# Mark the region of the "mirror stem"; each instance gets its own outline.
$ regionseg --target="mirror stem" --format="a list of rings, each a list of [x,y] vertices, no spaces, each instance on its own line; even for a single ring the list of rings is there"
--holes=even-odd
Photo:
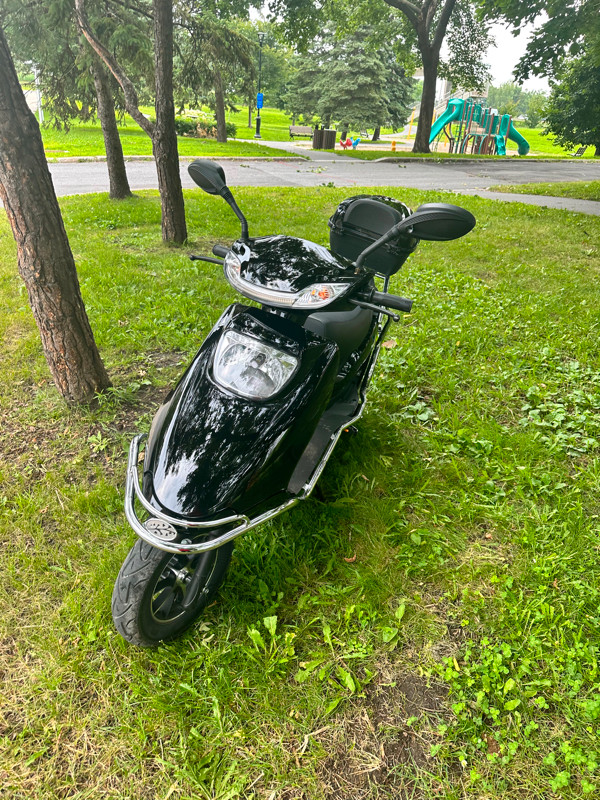
[[[391,228],[382,236],[360,253],[355,263],[357,272],[361,268],[364,261],[370,254],[391,240],[397,237],[399,233],[410,226],[405,225],[406,220],[405,219]]]
[[[249,238],[248,224],[244,215],[238,206],[231,192],[228,187],[225,187],[221,193],[221,195],[230,206],[240,221],[242,229],[241,236],[242,241],[246,242]]]

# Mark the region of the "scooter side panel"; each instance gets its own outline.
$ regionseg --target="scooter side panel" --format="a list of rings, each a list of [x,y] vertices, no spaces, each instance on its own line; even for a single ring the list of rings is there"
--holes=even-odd
[[[238,305],[228,309],[203,345],[177,387],[157,413],[149,436],[144,465],[144,490],[149,500],[168,513],[187,518],[209,518],[224,511],[243,513],[284,489],[330,398],[338,369],[338,348],[334,343],[316,336],[290,320],[253,308]],[[252,334],[271,344],[292,351],[299,360],[299,367],[289,384],[271,400],[259,402],[239,397],[218,385],[212,375],[212,361],[220,337],[226,328]]]

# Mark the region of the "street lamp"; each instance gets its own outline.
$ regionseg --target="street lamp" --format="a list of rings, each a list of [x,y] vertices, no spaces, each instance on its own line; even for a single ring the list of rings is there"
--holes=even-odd
[[[262,49],[266,33],[262,31],[258,31],[259,49],[259,72],[258,79],[257,102],[256,132],[254,138],[258,139],[262,138],[260,133],[261,121],[260,111],[263,105],[263,95],[261,92],[261,82],[262,60]]]

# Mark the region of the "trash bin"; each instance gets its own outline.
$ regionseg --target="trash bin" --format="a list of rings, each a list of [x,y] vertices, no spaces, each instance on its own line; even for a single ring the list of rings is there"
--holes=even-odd
[[[316,127],[313,134],[313,138],[312,143],[313,149],[323,149],[323,137],[324,131],[317,127]]]
[[[335,149],[336,135],[336,129],[326,129],[322,131],[323,137],[322,145],[322,149],[329,150]]]

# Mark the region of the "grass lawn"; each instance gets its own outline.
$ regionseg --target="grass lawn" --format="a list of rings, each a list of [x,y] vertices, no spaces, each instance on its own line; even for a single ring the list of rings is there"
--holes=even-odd
[[[292,123],[291,118],[282,111],[278,109],[270,108],[263,108],[261,111],[261,137],[266,141],[283,141],[287,142],[291,141],[289,135],[289,127]],[[237,112],[227,112],[227,122],[233,122],[237,127],[237,137],[244,139],[253,139],[256,127],[256,110],[252,115],[252,126],[248,128],[248,113],[247,109],[241,109]],[[308,137],[302,139],[308,142]]]
[[[523,193],[550,196],[555,196],[597,201],[600,201],[600,181],[576,181],[572,182],[538,183],[531,183],[507,186],[508,185],[502,185],[491,187],[494,191],[500,191],[516,193]]]
[[[182,249],[162,246],[157,195],[147,191],[126,202],[110,202],[105,195],[65,198],[61,203],[91,324],[115,385],[94,409],[67,410],[51,383],[15,260],[14,244],[5,219],[0,219],[0,487],[2,564],[0,639],[2,698],[0,769],[4,796],[13,800],[234,800],[372,800],[410,798],[501,800],[596,797],[600,791],[600,553],[599,549],[600,485],[599,218],[517,204],[380,186],[362,191],[396,194],[413,206],[436,199],[462,203],[479,219],[473,234],[452,243],[424,243],[393,281],[393,291],[415,299],[413,314],[394,327],[378,364],[368,406],[356,437],[341,440],[319,483],[323,494],[240,539],[218,601],[183,639],[150,652],[128,647],[113,629],[109,608],[113,581],[133,539],[122,510],[126,452],[131,435],[142,431],[226,304],[236,299],[218,267],[186,260],[188,251],[207,252],[213,240],[228,242],[239,233],[238,222],[219,200],[191,190],[185,194],[192,242]],[[326,243],[328,216],[350,189],[236,189],[255,235],[282,231]]]
[[[45,151],[49,160],[60,158],[105,155],[105,149],[101,129],[98,123],[89,123],[83,124],[75,123],[68,132],[57,131],[50,127],[42,127],[42,135]],[[261,156],[286,157],[286,153],[259,144],[230,140],[226,143],[219,143],[212,139],[205,139],[179,136],[178,141],[179,156],[236,157]],[[118,127],[125,156],[152,154],[152,145],[149,137],[132,121]],[[238,133],[243,139],[243,132]]]

